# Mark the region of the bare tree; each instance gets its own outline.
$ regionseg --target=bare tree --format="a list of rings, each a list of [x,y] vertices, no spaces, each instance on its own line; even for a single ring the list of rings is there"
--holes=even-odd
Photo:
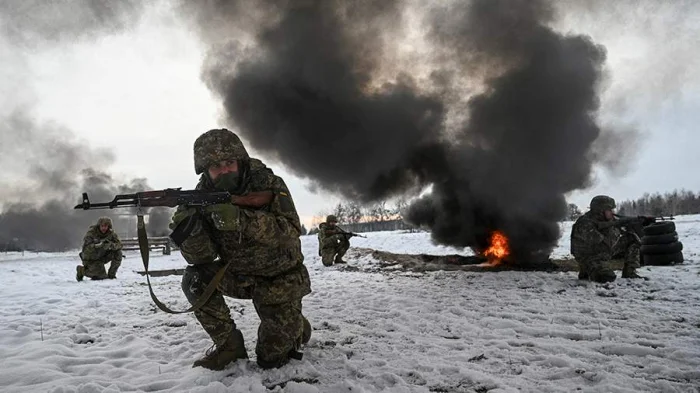
[[[339,202],[335,207],[333,210],[332,214],[335,215],[339,223],[345,223],[347,222],[348,210],[347,206]]]
[[[675,190],[672,192],[668,192],[664,194],[657,193],[653,194],[645,193],[642,197],[635,200],[629,200],[623,201],[618,204],[618,211],[624,215],[667,215],[690,214],[700,214],[700,195],[688,190]]]
[[[582,214],[581,210],[579,208],[576,204],[572,203],[568,204],[568,212],[567,216],[568,220],[574,221],[575,220],[579,218]]]
[[[347,219],[347,223],[360,223],[363,218],[363,209],[358,203],[354,202],[350,202],[347,206],[347,210],[346,215]]]

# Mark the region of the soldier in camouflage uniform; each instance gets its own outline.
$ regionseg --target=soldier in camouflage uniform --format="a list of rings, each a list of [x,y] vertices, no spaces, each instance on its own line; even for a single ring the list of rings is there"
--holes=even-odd
[[[323,266],[331,266],[335,263],[341,264],[346,263],[342,258],[350,247],[349,236],[341,228],[337,226],[337,219],[335,215],[328,215],[325,222],[320,224],[318,233],[319,249],[319,257],[321,255]]]
[[[616,206],[614,199],[600,194],[592,199],[590,205],[590,211],[580,217],[573,225],[571,237],[571,252],[579,265],[579,279],[588,279],[602,283],[614,281],[617,277],[609,265],[609,261],[615,256],[621,255],[624,259],[622,278],[644,278],[636,274],[636,270],[639,266],[640,238],[633,232],[621,232],[619,228],[621,221],[614,218],[613,211]]]
[[[215,129],[202,134],[194,143],[195,172],[201,176],[196,189],[228,191],[235,195],[244,195],[250,192],[272,191],[273,197],[268,205],[255,209],[227,203],[198,208],[179,207],[173,217],[171,230],[186,222],[189,228],[186,239],[180,244],[181,253],[188,263],[182,282],[182,288],[189,301],[194,305],[221,267],[228,266],[215,292],[202,307],[194,311],[194,315],[214,342],[214,347],[192,365],[220,371],[229,363],[248,357],[241,331],[237,329],[224,298],[251,299],[260,320],[256,349],[257,363],[264,368],[275,368],[286,364],[290,358],[300,358],[299,347],[310,340],[311,326],[302,313],[302,298],[311,292],[309,274],[303,262],[300,239],[301,225],[291,196],[285,183],[259,160],[250,157],[237,135],[226,129]]]
[[[85,276],[96,280],[107,279],[115,279],[123,257],[122,252],[122,244],[117,234],[113,231],[112,222],[109,217],[100,217],[95,225],[91,226],[84,237],[82,250],[79,255],[83,264],[76,267],[77,272],[76,277],[77,281],[82,281]],[[110,263],[109,271],[105,271],[105,264]]]

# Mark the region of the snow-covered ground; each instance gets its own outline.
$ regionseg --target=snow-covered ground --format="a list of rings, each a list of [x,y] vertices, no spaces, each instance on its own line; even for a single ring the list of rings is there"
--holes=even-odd
[[[190,366],[211,344],[192,314],[170,315],[158,311],[148,295],[145,278],[135,273],[141,263],[136,252],[129,253],[116,280],[75,282],[75,276],[76,254],[0,254],[0,392],[130,392],[134,391],[209,392],[559,392],[700,392],[700,216],[683,216],[676,220],[686,259],[683,265],[640,269],[651,281],[618,280],[606,285],[578,282],[575,273],[513,272],[431,272],[422,274],[393,271],[371,273],[340,267],[322,267],[313,235],[302,240],[314,292],[304,300],[304,310],[314,328],[313,337],[304,350],[304,358],[277,370],[260,370],[253,361],[240,361],[219,373]],[[352,245],[402,253],[450,254],[470,252],[432,245],[426,233],[369,233],[367,239],[353,238]],[[233,314],[246,339],[249,352],[253,356],[258,320],[250,301],[229,299]],[[188,305],[180,289],[180,276],[152,278],[157,295],[171,307],[183,309]],[[185,266],[179,255],[152,256],[152,270]],[[567,256],[570,223],[563,223],[563,237],[554,257]],[[350,266],[373,263],[365,258],[350,261]]]

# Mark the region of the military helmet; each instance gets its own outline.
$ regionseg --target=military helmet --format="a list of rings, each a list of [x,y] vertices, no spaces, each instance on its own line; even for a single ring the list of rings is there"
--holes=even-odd
[[[326,222],[332,222],[337,223],[338,221],[337,217],[334,215],[328,215],[326,218]]]
[[[206,171],[209,166],[228,160],[245,160],[249,159],[249,155],[239,137],[234,133],[227,129],[213,129],[204,133],[197,138],[194,143],[194,160],[195,172],[198,175]]]
[[[100,217],[97,221],[97,225],[100,226],[104,224],[107,224],[109,228],[112,228],[112,222],[111,218],[104,216],[102,217]]]
[[[616,208],[616,204],[614,199],[608,196],[604,195],[600,195],[593,197],[590,203],[590,211],[602,212],[606,210],[612,210]]]

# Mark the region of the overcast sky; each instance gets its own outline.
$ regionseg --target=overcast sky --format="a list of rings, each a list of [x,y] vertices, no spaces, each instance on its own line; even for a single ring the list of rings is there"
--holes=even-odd
[[[60,124],[92,148],[102,148],[112,152],[114,159],[110,167],[113,172],[128,177],[146,177],[153,188],[177,187],[192,188],[197,180],[192,163],[192,145],[195,138],[208,129],[222,127],[220,101],[211,94],[200,78],[205,49],[198,39],[168,6],[147,7],[140,22],[125,30],[51,43],[20,42],[7,34],[0,39],[0,109],[3,121],[13,110],[24,109],[39,124]],[[646,192],[663,192],[683,188],[700,192],[700,137],[696,129],[700,121],[700,11],[691,2],[685,4],[682,18],[675,7],[658,8],[655,15],[641,9],[624,15],[582,11],[565,15],[556,25],[557,29],[591,35],[594,41],[606,46],[608,53],[608,79],[603,101],[602,121],[624,122],[641,133],[641,137],[628,141],[637,145],[636,155],[621,158],[624,164],[611,171],[599,166],[594,186],[569,195],[569,200],[585,210],[591,197],[602,192],[619,199],[637,198]],[[308,226],[314,214],[332,209],[339,196],[311,191],[310,181],[292,176],[283,163],[260,156],[274,171],[285,179],[291,190],[300,214]],[[6,188],[20,187],[25,179],[17,168],[16,158],[1,157],[0,194],[7,202],[13,194]]]

